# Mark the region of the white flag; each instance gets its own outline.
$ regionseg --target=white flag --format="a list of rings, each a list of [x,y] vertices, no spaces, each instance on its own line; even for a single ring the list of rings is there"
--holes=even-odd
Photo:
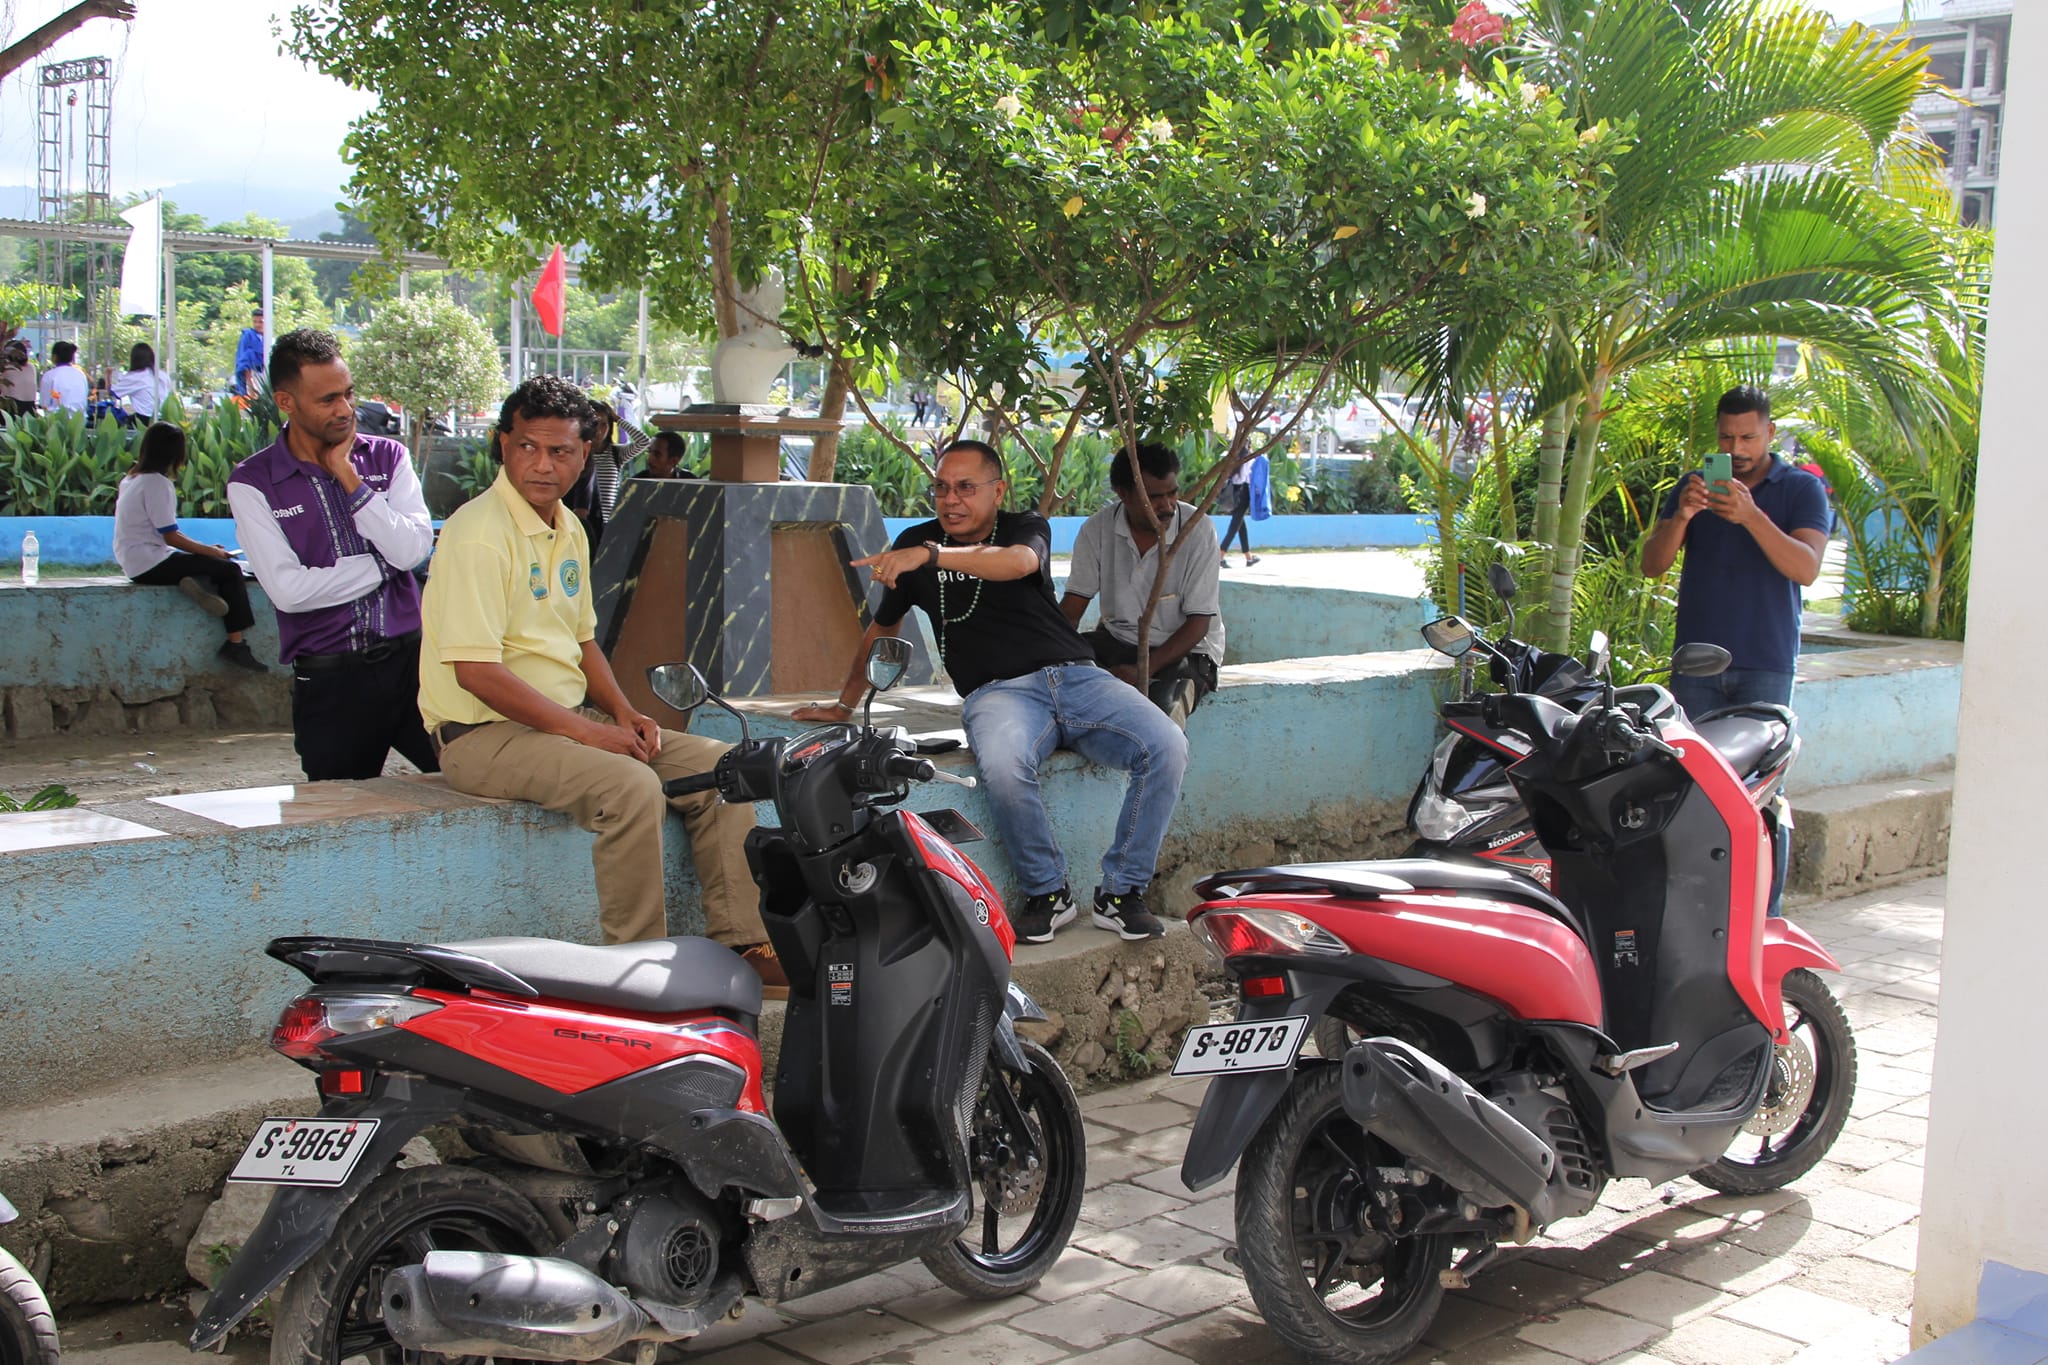
[[[147,200],[125,211],[120,215],[132,228],[123,259],[119,306],[122,315],[157,315],[160,309],[162,230],[162,201],[159,197]]]

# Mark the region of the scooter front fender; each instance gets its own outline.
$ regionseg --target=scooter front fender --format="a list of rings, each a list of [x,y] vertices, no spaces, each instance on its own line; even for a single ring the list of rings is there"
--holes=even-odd
[[[1782,990],[1783,979],[1793,970],[1804,968],[1840,972],[1841,966],[1815,938],[1788,919],[1771,917],[1764,922],[1761,964],[1765,998],[1770,1016],[1764,1021],[1773,1031],[1773,1037],[1782,1042],[1785,1032]]]
[[[337,1187],[277,1186],[261,1220],[217,1283],[187,1342],[193,1352],[207,1350],[222,1340],[234,1326],[330,1238],[342,1214],[370,1183],[385,1172],[408,1141],[426,1128],[454,1117],[460,1105],[455,1093],[413,1085],[399,1085],[368,1101],[335,1101],[323,1105],[319,1118],[379,1119],[377,1132],[346,1183]]]
[[[1220,1074],[1211,1081],[1192,1128],[1181,1171],[1182,1182],[1191,1190],[1200,1190],[1217,1182],[1227,1173],[1281,1099],[1292,1080],[1298,1060],[1287,1067],[1248,1074]],[[1272,1019],[1307,1013],[1312,1026],[1349,982],[1315,977],[1311,988],[1299,995],[1241,1002],[1237,1018],[1241,1022]]]

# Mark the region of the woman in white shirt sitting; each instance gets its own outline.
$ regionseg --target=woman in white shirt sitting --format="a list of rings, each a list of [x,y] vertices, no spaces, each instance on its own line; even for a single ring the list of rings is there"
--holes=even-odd
[[[113,552],[120,569],[139,585],[175,586],[209,614],[223,618],[227,639],[217,654],[225,663],[255,671],[267,671],[243,637],[254,619],[241,566],[231,559],[225,547],[204,545],[183,535],[177,528],[175,476],[187,459],[187,437],[180,427],[156,422],[143,434],[134,468],[124,477],[117,492]]]
[[[110,385],[111,393],[129,421],[152,421],[160,414],[164,401],[175,387],[172,378],[157,368],[157,357],[149,343],[137,343],[132,347],[127,370],[113,378]]]

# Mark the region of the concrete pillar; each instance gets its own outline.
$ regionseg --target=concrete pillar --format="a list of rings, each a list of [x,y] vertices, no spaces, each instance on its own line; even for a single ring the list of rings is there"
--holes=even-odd
[[[2048,257],[2025,246],[2048,231],[2048,100],[2040,84],[2020,82],[2007,91],[2006,126],[2009,149],[1998,211],[2002,222],[1990,314],[1967,642],[1965,646],[1939,1023],[1920,1230],[1913,1335],[1916,1345],[1973,1319],[1980,1273],[1986,1260],[2048,1274],[2048,1165],[2041,1158],[2043,1132],[2048,1132],[2048,1089],[2039,1084],[2038,1041],[2048,1034],[2048,996],[2041,979],[2048,956],[2048,914],[2042,914],[2038,806],[2041,771],[2048,770],[2048,730],[2026,719],[2026,700],[2038,693],[2048,662],[2048,638],[2039,627],[2043,601],[2039,514],[2048,503],[2048,463],[2039,459],[2038,377],[2048,358]],[[2025,4],[2014,9],[2010,57],[2016,69],[2048,66],[2048,12]]]
[[[261,268],[261,303],[265,318],[263,335],[264,353],[266,364],[275,336],[275,320],[273,315],[274,289],[274,253],[272,245],[266,241],[262,246],[260,254]]]
[[[399,296],[401,300],[409,299],[409,286],[410,274],[409,270],[401,270],[398,280]]]
[[[162,251],[162,301],[160,312],[163,344],[159,349],[159,365],[168,374],[176,377],[176,289],[175,252],[166,241]]]

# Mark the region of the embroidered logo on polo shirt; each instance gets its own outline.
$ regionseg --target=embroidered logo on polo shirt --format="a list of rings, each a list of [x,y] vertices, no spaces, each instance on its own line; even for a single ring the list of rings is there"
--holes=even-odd
[[[559,575],[563,589],[568,596],[573,597],[579,593],[581,582],[581,569],[577,561],[565,559],[560,566]]]
[[[549,590],[544,570],[538,562],[529,564],[529,588],[535,600],[544,600],[548,595]]]

